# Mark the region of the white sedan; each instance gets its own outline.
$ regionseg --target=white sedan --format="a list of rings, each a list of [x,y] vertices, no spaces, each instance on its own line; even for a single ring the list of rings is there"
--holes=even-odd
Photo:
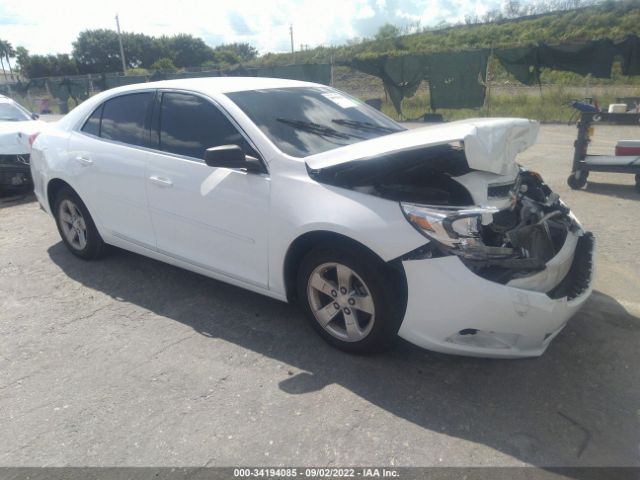
[[[349,352],[364,353],[388,347],[398,336],[427,349],[454,354],[510,358],[540,355],[591,293],[594,239],[538,175],[517,165],[515,156],[536,141],[538,123],[523,119],[475,119],[408,130],[365,104],[337,90],[316,84],[270,78],[207,78],[131,85],[103,92],[80,105],[34,142],[31,167],[38,201],[55,219],[63,241],[73,254],[85,260],[99,258],[110,244],[284,301],[299,301],[316,331],[331,344]]]
[[[29,165],[30,151],[29,138],[36,133],[41,131],[45,124],[38,119],[38,115],[30,112],[19,104],[6,96],[0,94],[0,191],[32,185]]]

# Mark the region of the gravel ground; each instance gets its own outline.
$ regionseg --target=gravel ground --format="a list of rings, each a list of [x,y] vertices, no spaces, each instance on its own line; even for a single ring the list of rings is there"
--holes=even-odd
[[[329,347],[307,326],[297,308],[133,254],[119,250],[102,261],[85,263],[66,253],[51,219],[45,215],[31,197],[0,199],[0,466],[186,466],[281,465],[498,466],[511,465],[640,466],[640,428],[640,265],[638,261],[639,199],[629,175],[592,174],[587,189],[573,192],[566,185],[575,126],[542,126],[539,144],[520,157],[523,164],[539,171],[597,236],[599,259],[594,295],[540,358],[514,361],[481,360],[433,354],[403,343],[386,354],[370,357],[348,356]],[[596,149],[612,152],[614,139],[637,136],[635,129],[602,127],[596,131]]]

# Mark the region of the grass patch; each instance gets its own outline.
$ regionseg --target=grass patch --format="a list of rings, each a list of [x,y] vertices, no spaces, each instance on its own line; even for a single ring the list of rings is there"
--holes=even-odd
[[[548,123],[567,122],[575,110],[567,105],[571,100],[583,98],[585,94],[585,89],[558,86],[540,88],[514,89],[510,91],[494,91],[483,108],[476,109],[441,109],[437,110],[447,121],[473,117],[520,117],[529,118]],[[398,116],[390,101],[383,100],[382,111],[394,119],[401,120],[417,119],[430,110],[428,93],[423,93],[404,100],[403,105],[403,119]],[[600,87],[591,93],[596,98],[601,108],[605,111],[610,103],[615,103],[616,97],[621,96],[640,96],[640,87],[630,92],[629,89],[618,91],[615,87],[605,88]]]

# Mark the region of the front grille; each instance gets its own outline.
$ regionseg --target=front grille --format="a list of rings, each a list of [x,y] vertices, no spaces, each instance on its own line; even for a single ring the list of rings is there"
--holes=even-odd
[[[593,234],[589,232],[579,238],[571,267],[564,279],[553,289],[546,294],[551,298],[556,299],[566,297],[570,300],[576,298],[587,290],[589,286],[593,270],[593,253],[595,242]]]
[[[515,183],[507,183],[509,184],[493,185],[488,185],[488,198],[500,198],[509,197],[511,193],[515,187]]]
[[[0,159],[0,185],[4,187],[9,187],[13,186],[16,187],[33,184],[29,165],[16,160],[12,163],[3,163]],[[17,157],[14,155],[3,155],[0,157]]]
[[[30,160],[30,154],[10,155],[2,154],[4,155],[0,155],[0,166],[4,166],[7,165],[12,166],[19,165],[23,165],[28,167]]]

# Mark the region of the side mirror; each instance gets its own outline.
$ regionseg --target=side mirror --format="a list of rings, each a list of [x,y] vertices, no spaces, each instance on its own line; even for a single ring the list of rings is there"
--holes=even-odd
[[[209,166],[214,167],[233,168],[244,169],[248,172],[264,173],[265,169],[258,159],[245,155],[240,146],[234,144],[232,145],[225,145],[208,148],[205,152],[204,157],[205,163]]]
[[[33,112],[32,114],[31,112],[31,118],[34,120],[36,120],[40,118],[40,115],[37,113]]]

